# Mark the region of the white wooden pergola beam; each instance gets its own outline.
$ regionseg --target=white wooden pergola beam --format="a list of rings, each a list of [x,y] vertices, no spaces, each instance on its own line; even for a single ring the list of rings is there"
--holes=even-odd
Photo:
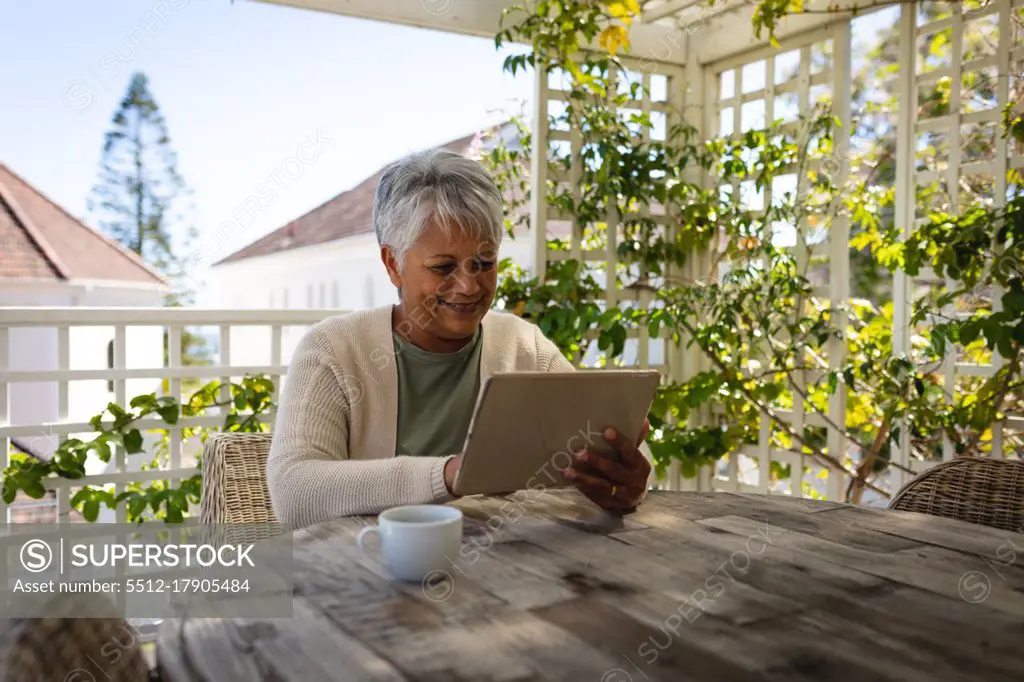
[[[653,22],[680,13],[688,8],[702,4],[706,0],[665,0],[667,1],[651,9],[642,11],[641,20],[645,22]]]
[[[727,11],[715,13],[707,12],[703,17],[703,23],[697,31],[690,27],[698,62],[703,65],[760,48],[765,48],[768,37],[767,29],[763,29],[760,38],[754,36],[752,20],[755,7],[753,0],[726,1]],[[875,11],[863,7],[863,0],[859,0],[861,6],[856,13],[858,0],[808,0],[805,4],[806,11],[813,12],[787,16],[777,21],[775,33],[777,39],[781,42],[788,38],[828,26]]]
[[[502,25],[503,9],[519,4],[515,0],[248,0],[255,2],[300,8],[401,25],[493,39],[499,30],[516,22],[516,14],[510,14]],[[685,50],[680,48],[680,31],[671,27],[634,22],[628,30],[631,47],[628,55],[651,62],[659,61],[671,64],[683,64]],[[591,47],[598,49],[596,43]]]

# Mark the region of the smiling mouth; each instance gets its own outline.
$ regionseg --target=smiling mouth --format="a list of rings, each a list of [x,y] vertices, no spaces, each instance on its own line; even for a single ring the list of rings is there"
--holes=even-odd
[[[439,298],[438,301],[442,306],[459,313],[472,313],[479,307],[480,301],[464,303],[449,302]]]

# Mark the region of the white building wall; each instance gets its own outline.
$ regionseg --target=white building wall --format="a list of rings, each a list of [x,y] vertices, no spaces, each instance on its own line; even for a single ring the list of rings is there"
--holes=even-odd
[[[304,308],[324,308],[326,317],[333,310],[359,310],[397,302],[397,293],[380,258],[380,251],[374,234],[365,234],[325,244],[291,250],[213,267],[210,273],[211,292],[215,307],[248,309],[271,308],[293,309]],[[232,363],[249,365],[264,365],[272,362],[269,328],[234,328],[230,337]],[[504,240],[499,257],[508,257],[527,270],[532,270],[534,249],[531,236],[527,233],[514,240]],[[297,344],[308,327],[286,327],[282,334],[282,362],[287,365]]]
[[[9,331],[9,350],[8,365],[12,370],[23,371],[44,371],[57,369],[57,334],[55,329],[45,328],[16,328]],[[57,388],[55,384],[39,382],[13,384],[9,388],[9,416],[11,425],[19,425],[54,421],[58,415]]]

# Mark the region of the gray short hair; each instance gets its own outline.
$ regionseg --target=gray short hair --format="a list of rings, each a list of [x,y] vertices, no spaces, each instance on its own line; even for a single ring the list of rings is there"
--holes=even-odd
[[[446,233],[455,226],[481,237],[498,249],[503,235],[503,217],[502,196],[490,175],[480,162],[441,148],[410,155],[387,166],[383,172],[375,192],[372,220],[379,245],[391,246],[400,262],[426,227],[434,220]]]

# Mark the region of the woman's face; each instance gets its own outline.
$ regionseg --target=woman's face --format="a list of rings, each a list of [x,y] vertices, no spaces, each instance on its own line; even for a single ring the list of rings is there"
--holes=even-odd
[[[382,256],[393,284],[401,289],[402,311],[401,330],[415,343],[428,350],[449,352],[462,346],[475,332],[481,320],[491,306],[496,291],[498,250],[496,245],[458,229],[450,229],[448,237],[438,226],[431,224],[405,256],[400,269],[389,247],[382,247]]]

